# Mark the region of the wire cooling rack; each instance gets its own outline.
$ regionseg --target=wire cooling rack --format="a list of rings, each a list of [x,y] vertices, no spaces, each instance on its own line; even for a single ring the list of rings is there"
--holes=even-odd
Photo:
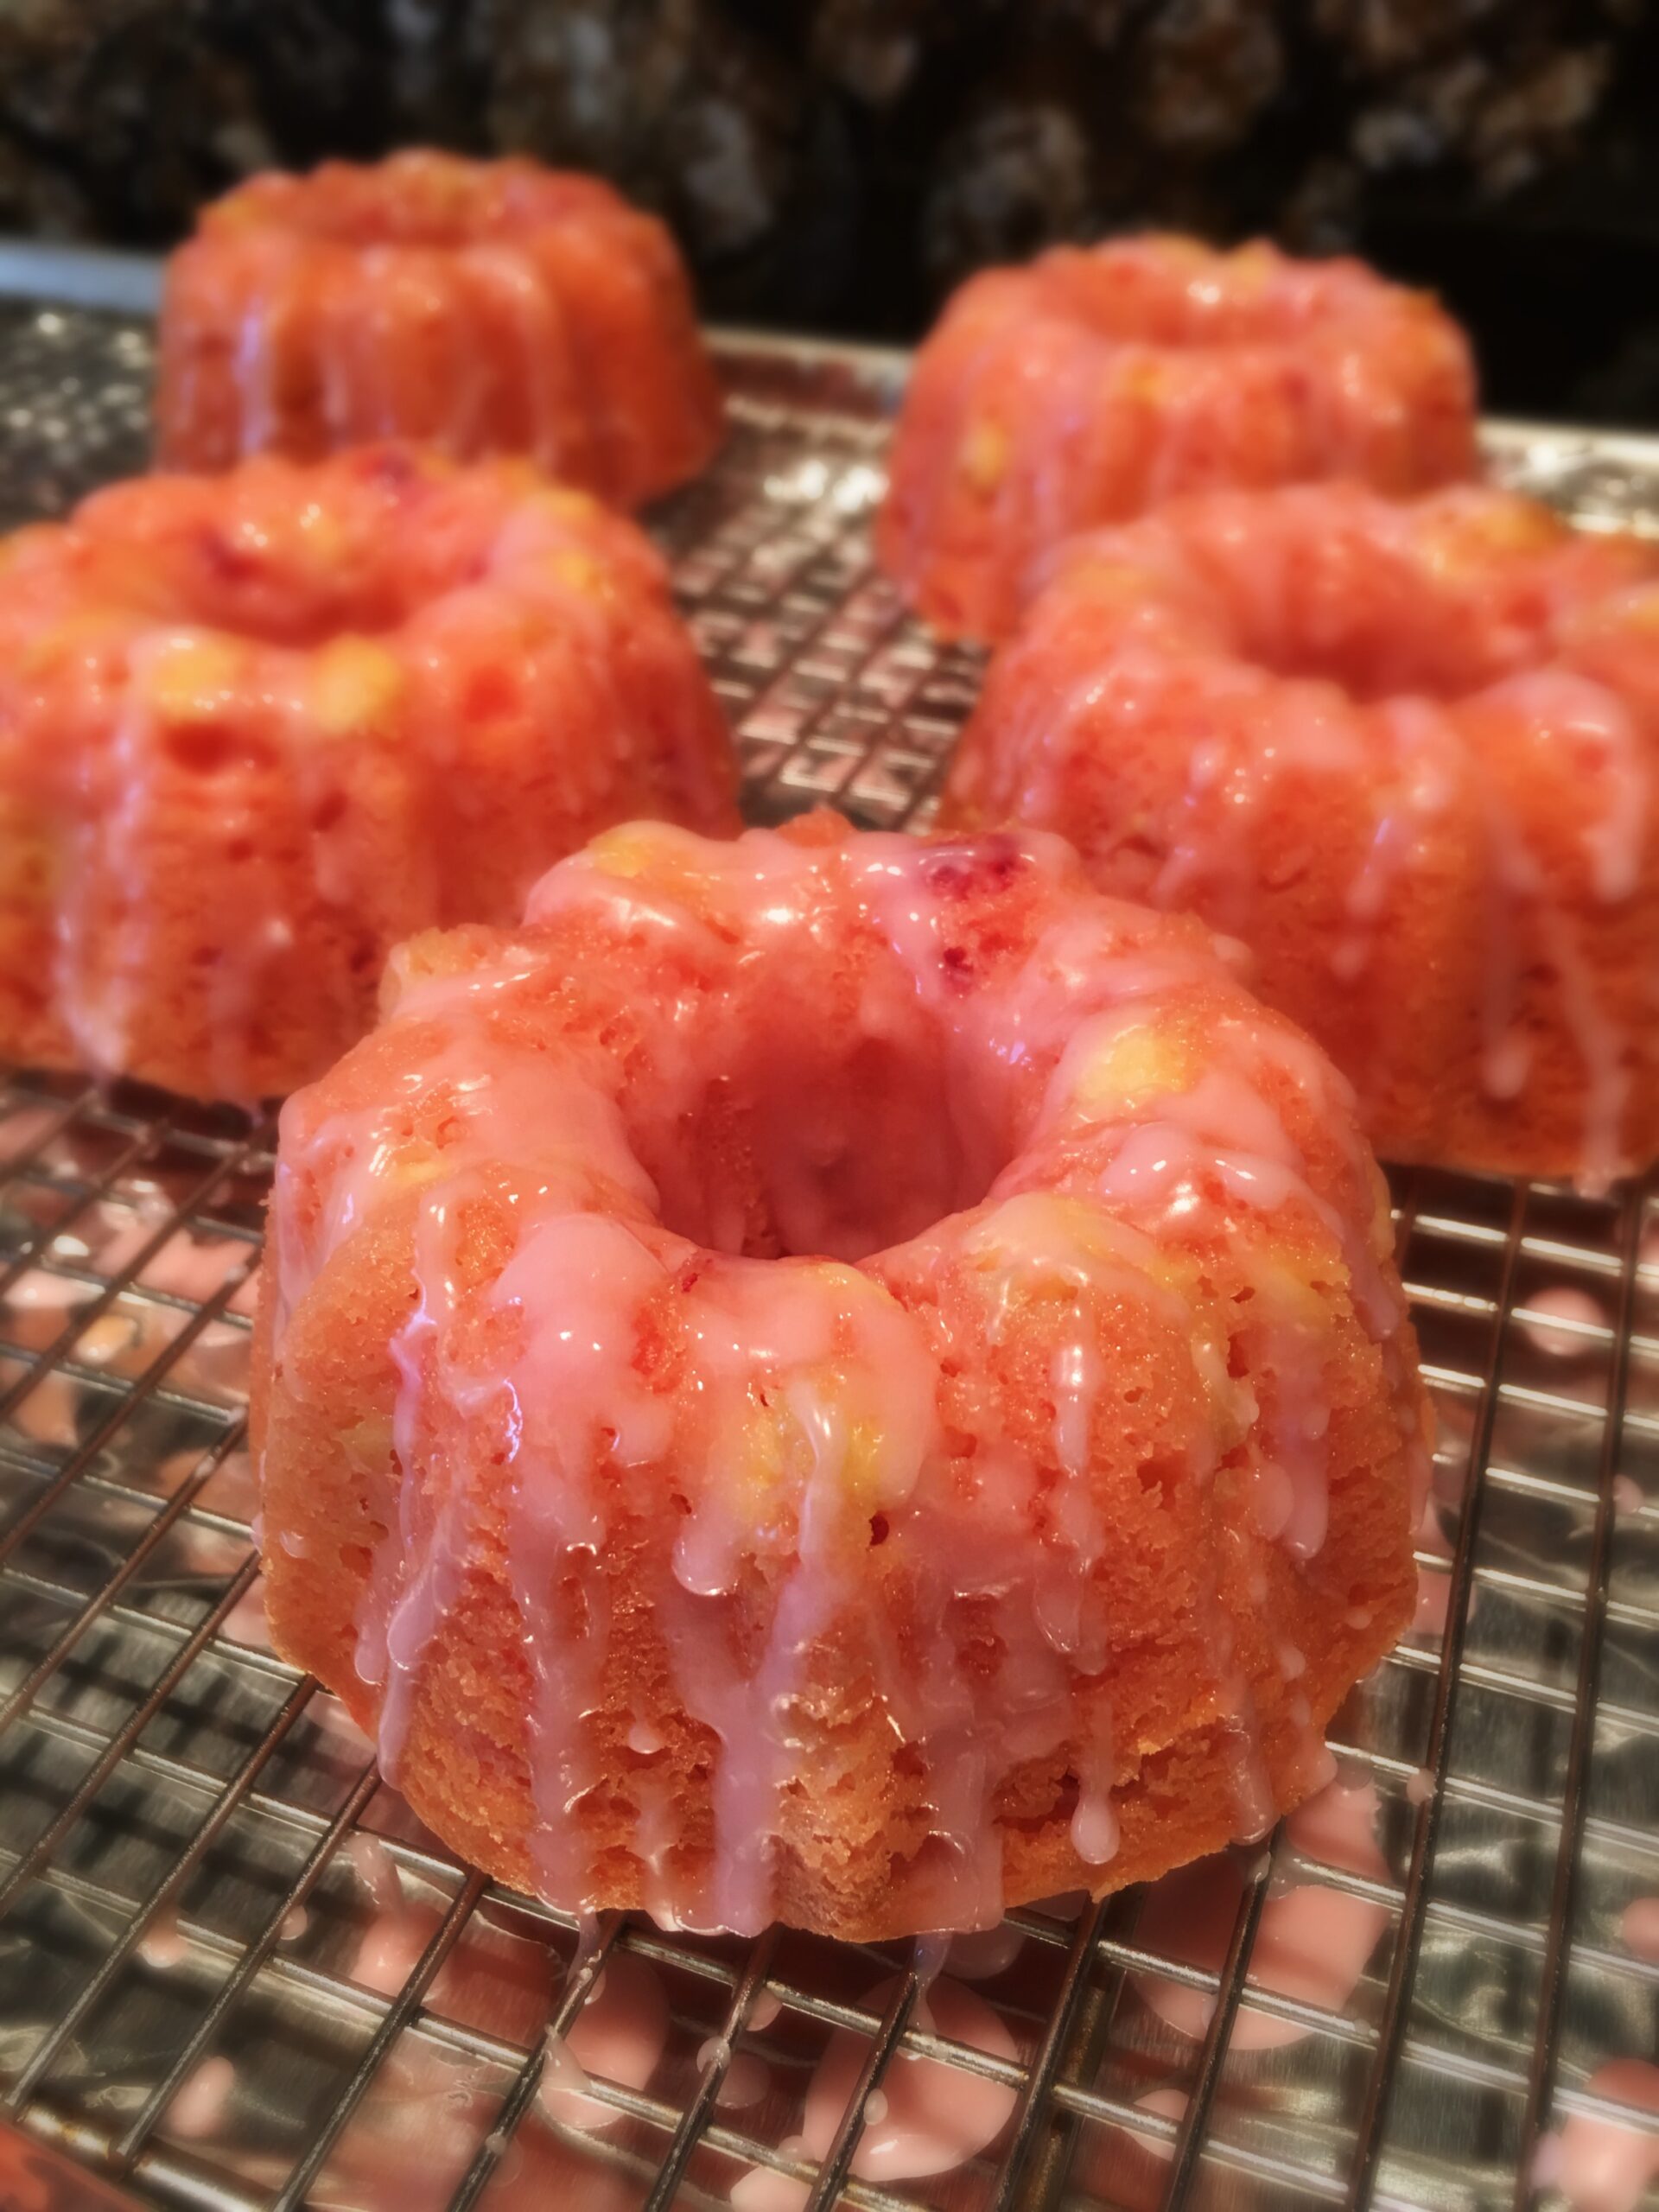
[[[332,1697],[269,1651],[257,1596],[244,1423],[250,1304],[273,1135],[269,1125],[136,1091],[0,1071],[0,2208],[54,2212],[106,2205],[528,2212],[530,2207],[995,2208],[1385,2206],[1457,2212],[1549,2201],[1576,2132],[1659,2151],[1638,2068],[1659,2042],[1659,1226],[1649,1186],[1591,1201],[1546,1187],[1418,1172],[1395,1179],[1399,1244],[1441,1427],[1417,1626],[1340,1713],[1331,1738],[1363,1848],[1287,1831],[1230,1864],[1208,1950],[1143,1892],[1027,1910],[946,1958],[908,1946],[848,1947],[776,1930],[753,1944],[660,1932],[632,1916],[588,1929],[462,1867],[377,1780],[370,1748]],[[905,620],[867,554],[897,361],[736,338],[727,344],[735,423],[721,463],[657,518],[686,608],[736,727],[754,819],[826,801],[884,828],[919,824],[976,677],[971,652],[938,647]],[[54,511],[103,477],[143,463],[149,333],[143,318],[36,301],[0,305],[0,520]],[[1599,524],[1659,523],[1659,454],[1648,446],[1511,427],[1491,434],[1497,467]],[[930,2111],[923,2151],[879,2152],[884,2106]],[[1299,1940],[1318,1972],[1283,1970]]]

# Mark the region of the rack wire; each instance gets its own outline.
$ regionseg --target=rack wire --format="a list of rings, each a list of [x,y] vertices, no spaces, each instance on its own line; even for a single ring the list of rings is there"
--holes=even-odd
[[[1330,1740],[1376,1847],[1362,1858],[1281,1831],[1231,1875],[1236,1902],[1210,1955],[1184,1956],[1143,1892],[1027,1910],[946,1960],[969,2009],[936,2014],[927,1955],[772,1931],[753,1944],[658,1930],[634,1916],[587,1928],[467,1871],[378,1782],[370,1748],[333,1697],[271,1654],[262,1635],[244,1426],[250,1299],[273,1134],[270,1124],[135,1090],[0,1071],[0,2203],[519,2212],[562,2196],[583,2208],[861,2206],[868,2212],[1011,2212],[1011,2208],[1367,2206],[1470,2212],[1545,2198],[1562,2127],[1599,2120],[1659,2141],[1659,2123],[1608,2065],[1659,2044],[1659,1967],[1621,1939],[1625,1910],[1659,1895],[1659,1229],[1651,1184],[1591,1200],[1548,1187],[1418,1171],[1394,1179],[1399,1246],[1441,1426],[1417,1625],[1339,1713]],[[753,819],[824,801],[882,828],[919,825],[976,678],[971,651],[940,647],[906,620],[867,552],[896,359],[732,338],[733,436],[718,467],[658,517],[683,602],[736,728]],[[143,317],[35,302],[0,307],[0,503],[5,521],[49,511],[142,457],[149,334]],[[1659,522],[1659,457],[1651,447],[1515,428],[1492,433],[1497,465],[1596,524]],[[928,2173],[874,2171],[864,2152],[880,2101],[912,2064],[953,2104],[963,2140]],[[1274,1914],[1309,1891],[1366,1934],[1354,1986],[1335,1997],[1274,1967]],[[651,1996],[649,2033],[582,2035],[626,1986]],[[846,2093],[826,2115],[810,2085],[838,2048]],[[586,2050],[586,2077],[573,2092],[550,2051]]]

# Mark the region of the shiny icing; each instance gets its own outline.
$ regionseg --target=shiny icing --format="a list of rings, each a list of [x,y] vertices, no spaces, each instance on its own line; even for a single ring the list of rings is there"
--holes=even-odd
[[[549,171],[523,158],[478,163],[433,150],[410,150],[372,166],[327,162],[308,176],[257,175],[204,211],[198,234],[171,257],[163,301],[158,416],[163,453],[172,466],[225,467],[239,455],[273,450],[305,455],[389,437],[413,439],[465,457],[492,450],[516,452],[627,505],[690,474],[717,440],[720,403],[677,254],[666,232],[597,179]]]
[[[188,2141],[212,2139],[220,2135],[229,2117],[238,2083],[237,2070],[232,2061],[223,2055],[213,2055],[200,2062],[188,2075],[167,2109],[163,2126],[168,2135]]]
[[[475,845],[485,824],[511,842],[515,791],[535,849],[502,855],[498,913],[510,912],[538,869],[593,829],[627,813],[660,810],[712,830],[733,821],[729,750],[712,696],[670,607],[662,563],[632,525],[515,461],[455,467],[390,447],[308,467],[262,460],[218,480],[150,478],[98,493],[67,522],[0,542],[10,588],[0,609],[0,800],[11,840],[0,904],[37,938],[52,1034],[10,1039],[15,1051],[248,1103],[326,1063],[365,1027],[380,960],[412,931],[483,914]],[[181,917],[177,877],[194,861],[204,884],[201,916]],[[288,1067],[265,1033],[302,1032]],[[153,1065],[162,1021],[175,1036],[175,1061]]]
[[[866,2102],[849,2171],[855,2177],[880,2185],[957,2172],[995,2143],[1013,2113],[1017,2098],[1013,2083],[901,2047]],[[832,2033],[807,2087],[800,2134],[789,2145],[796,2155],[817,2164],[828,2155],[870,2048],[867,2037],[843,2027]],[[918,1996],[912,2017],[915,2028],[1010,2067],[1017,2062],[1017,2048],[1001,2016],[972,1991],[949,1978],[938,1978]],[[770,2168],[756,2166],[736,2180],[730,2195],[734,2212],[800,2212],[810,2196],[810,2186]],[[861,2009],[879,2018],[894,1993],[894,1983],[878,1983],[860,1999]]]
[[[993,1925],[1003,1909],[997,1791],[1030,1759],[1063,1756],[1076,1787],[1070,1827],[1081,1872],[1105,1876],[1117,1846],[1113,1792],[1124,1768],[1105,1689],[1115,1536],[1090,1477],[1116,1408],[1115,1335],[1147,1336],[1177,1368],[1189,1408],[1181,1481],[1207,1485],[1226,1453],[1245,1463],[1259,1541],[1300,1569],[1318,1560],[1326,1529],[1327,1282],[1398,1417],[1402,1466],[1423,1472],[1421,1419],[1380,1179],[1351,1129],[1344,1085],[1306,1041],[1248,998],[1199,932],[1087,894],[1067,849],[1039,835],[941,843],[867,835],[821,845],[757,830],[727,846],[645,824],[602,837],[537,887],[523,931],[457,962],[405,960],[391,982],[391,1019],[407,1045],[396,1088],[342,1110],[320,1088],[285,1108],[271,1227],[275,1344],[321,1275],[391,1206],[411,1211],[412,1303],[393,1344],[397,1514],[373,1554],[357,1622],[357,1670],[376,1704],[382,1769],[397,1780],[427,1663],[482,1540],[477,1496],[445,1453],[448,1433],[503,1466],[505,1567],[530,1665],[531,1856],[538,1888],[566,1905],[587,1901],[582,1802],[613,1777],[595,1726],[616,1628],[594,1563],[615,1539],[629,1484],[651,1484],[670,1516],[646,1592],[671,1680],[668,1711],[633,1716],[626,1734],[643,1903],[659,1921],[754,1931],[773,1917],[779,1842],[799,1804],[802,1719],[823,1695],[817,1658],[855,1636],[887,1727],[924,1770],[936,1851],[925,1923],[944,1929]],[[1231,1622],[1217,1598],[1204,1636],[1233,1751],[1236,1832],[1262,1834],[1275,1811]],[[855,1042],[892,1056],[895,1126],[931,1130],[936,1156],[895,1179],[880,1128],[836,1127],[836,1065]],[[711,1866],[687,1875],[659,1747],[691,1722],[713,1743]],[[1001,1433],[972,1368],[1027,1338],[1041,1313],[1050,1396],[1029,1439]],[[1025,957],[974,979],[957,918],[1007,883],[1040,908]],[[763,1206],[708,1174],[707,1087],[714,1076],[759,1104],[744,1129]],[[1259,1372],[1230,1372],[1228,1329],[1205,1275],[1217,1247],[1243,1256]],[[847,1025],[785,1025],[766,976],[849,992]],[[964,1666],[958,1624],[965,1607],[993,1623],[1000,1659],[989,1694]],[[905,1643],[865,1587],[887,1543],[908,1579]],[[467,1224],[491,1205],[511,1220],[507,1256],[472,1281]],[[612,975],[628,977],[626,1021],[607,1019]],[[980,1435],[966,1463],[951,1424]]]
[[[1343,2015],[1390,1920],[1385,1903],[1318,1878],[1322,1866],[1386,1886],[1392,1877],[1376,1836],[1379,1802],[1374,1784],[1333,1780],[1289,1816],[1284,1833],[1288,1851],[1301,1866],[1265,1902],[1249,1956],[1246,1994],[1229,2034],[1230,2050],[1262,2050],[1293,2044],[1315,2031],[1301,2021],[1251,2005],[1249,1990],[1263,1990],[1333,2015]],[[1244,1891],[1244,1878],[1231,1859],[1219,1857],[1182,1869],[1148,1888],[1131,1939],[1141,1948],[1171,1961],[1220,1975]],[[1147,1972],[1135,1974],[1137,1993],[1179,2034],[1202,2041],[1218,2001],[1212,1992]]]
[[[537,2093],[540,2107],[558,2124],[592,2134],[617,2125],[627,2118],[622,2107],[587,2094],[595,2075],[638,2092],[645,2090],[661,2060],[671,2032],[669,2007],[662,1983],[645,1961],[621,1949],[613,1949],[566,2035],[550,2046]]]
[[[1614,2100],[1649,2117],[1645,2125],[1590,2112],[1571,2111],[1558,2131],[1545,2136],[1540,2143],[1532,2177],[1539,2187],[1556,2190],[1571,2212],[1636,2212],[1659,2178],[1659,2066],[1644,2057],[1616,2058],[1594,2069],[1583,2090],[1590,2098]]]
[[[1529,1295],[1524,1309],[1516,1317],[1522,1334],[1536,1351],[1557,1361],[1585,1357],[1597,1354],[1612,1325],[1605,1300],[1575,1283],[1548,1286]]]
[[[1659,1964],[1659,1897],[1646,1896],[1634,1899],[1625,1909],[1620,1920],[1620,1938],[1626,1948],[1636,1956],[1651,1963]]]
[[[1261,242],[1219,253],[1182,238],[1156,236],[1049,251],[1024,269],[986,271],[959,289],[916,361],[894,443],[891,491],[877,538],[884,563],[912,588],[922,611],[950,629],[995,636],[1017,612],[1025,569],[1080,529],[1146,512],[1176,497],[1230,486],[1272,486],[1340,477],[1370,482],[1395,496],[1474,474],[1474,385],[1467,347],[1459,330],[1430,301],[1389,284],[1354,260],[1294,261]]]
[[[1594,1190],[1633,1164],[1629,1113],[1657,1001],[1614,994],[1606,972],[1636,929],[1652,936],[1656,724],[1654,555],[1630,541],[1580,539],[1542,510],[1503,493],[1455,488],[1405,505],[1342,486],[1217,497],[1070,545],[998,664],[951,774],[945,818],[1066,827],[1112,888],[1127,882],[1121,848],[1148,854],[1135,890],[1158,906],[1190,907],[1249,943],[1277,944],[1306,859],[1279,858],[1272,836],[1305,810],[1340,858],[1343,910],[1326,942],[1305,947],[1346,992],[1374,988],[1379,947],[1418,901],[1443,899],[1448,868],[1471,871],[1458,928],[1475,934],[1479,975],[1475,1079],[1497,1105],[1551,1080],[1553,1057],[1574,1063],[1584,1084],[1580,1181]],[[1147,725],[1158,730],[1158,765],[1078,806],[1093,770]],[[1389,1071],[1359,1052],[1344,1064],[1359,1087],[1363,1119]],[[1541,971],[1557,987],[1560,1012],[1540,1019],[1533,1003]]]

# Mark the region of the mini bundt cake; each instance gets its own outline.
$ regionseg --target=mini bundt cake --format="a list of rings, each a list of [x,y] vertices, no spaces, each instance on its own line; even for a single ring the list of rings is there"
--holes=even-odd
[[[642,1907],[665,1923],[753,1931],[775,1918],[852,1938],[988,1923],[1022,1898],[1135,1881],[1266,1827],[1330,1773],[1321,1729],[1410,1616],[1427,1420],[1382,1179],[1354,1124],[1348,1087],[1308,1039],[1243,990],[1201,925],[1096,895],[1060,840],[1030,835],[921,841],[819,818],[719,844],[661,826],[614,830],[542,880],[522,925],[417,938],[391,964],[384,1025],[283,1110],[252,1401],[270,1628],[278,1648],[343,1696],[420,1816],[480,1866],[566,1908]]]
[[[550,171],[524,158],[477,163],[433,151],[410,151],[369,168],[331,161],[308,175],[260,175],[204,211],[196,235],[169,258],[162,309],[157,410],[159,451],[167,466],[210,471],[264,450],[305,460],[383,436],[426,441],[464,459],[496,452],[525,454],[565,481],[631,507],[696,474],[720,442],[722,404],[679,255],[665,227],[595,178]]]
[[[892,446],[889,492],[876,527],[878,556],[921,613],[946,634],[1001,636],[1017,616],[1033,560],[1077,530],[1131,518],[1173,496],[1206,490],[1349,476],[1392,495],[1410,495],[1475,473],[1476,383],[1464,335],[1431,298],[1392,286],[1354,259],[1304,263],[1258,242],[1225,253],[1165,235],[1048,251],[1027,267],[983,271],[960,288],[917,357]]]
[[[1102,889],[1197,913],[1251,947],[1260,995],[1308,1029],[1357,1087],[1363,1125],[1384,1157],[1601,1184],[1659,1155],[1659,550],[1633,540],[1581,534],[1529,500],[1475,486],[1395,504],[1351,486],[1201,498],[1068,545],[1017,634],[997,653],[948,779],[942,818],[964,829],[1012,821],[1065,830]]]
[[[516,918],[529,886],[598,829],[645,813],[723,833],[737,827],[734,752],[692,642],[671,607],[662,563],[634,525],[512,461],[468,467],[385,447],[307,466],[262,458],[222,477],[140,479],[94,494],[67,524],[31,527],[0,546],[0,1052],[22,1061],[136,1076],[181,1091],[248,1102],[317,1076],[369,1027],[385,954],[415,930],[464,920]]]

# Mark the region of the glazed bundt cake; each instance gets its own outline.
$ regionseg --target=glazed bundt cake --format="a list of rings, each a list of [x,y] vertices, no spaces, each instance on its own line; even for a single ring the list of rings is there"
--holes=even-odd
[[[384,436],[428,442],[464,459],[499,452],[528,454],[563,480],[631,507],[697,473],[720,442],[722,405],[680,257],[666,229],[596,178],[550,171],[525,158],[477,162],[420,149],[366,167],[331,161],[308,175],[260,175],[203,212],[196,235],[169,258],[162,311],[157,414],[161,457],[169,466],[210,471],[264,450],[305,460]]]
[[[436,1832],[486,1868],[566,1908],[642,1907],[664,1922],[753,1931],[775,1918],[853,1938],[987,1923],[1024,1898],[1134,1882],[1268,1826],[1330,1773],[1321,1729],[1410,1616],[1427,1420],[1381,1182],[1340,1077],[1298,1030],[1249,997],[1200,925],[1100,896],[1057,838],[864,836],[825,817],[717,844],[666,826],[614,830],[540,881],[520,925],[423,935],[393,959],[382,1026],[285,1108],[256,1355],[255,1421],[270,1625],[278,1649],[324,1679],[377,1736],[383,1770]]]
[[[1601,1184],[1659,1155],[1659,553],[1649,543],[1576,532],[1541,505],[1496,490],[1465,486],[1402,504],[1347,486],[1201,498],[1067,546],[1017,634],[996,656],[948,779],[942,818],[965,829],[1013,821],[1065,831],[1102,889],[1196,912],[1250,946],[1261,995],[1308,1029],[1357,1087],[1362,1122],[1384,1157]]]
[[[466,467],[383,447],[308,466],[264,458],[220,477],[140,479],[95,494],[65,524],[29,529],[0,543],[0,1052],[29,1063],[137,1076],[178,1090],[246,1102],[316,1077],[369,1026],[386,952],[414,930],[467,919],[516,918],[530,884],[599,827],[645,813],[720,832],[736,828],[734,758],[706,676],[671,605],[660,560],[633,525],[512,461]]]
[[[1475,384],[1467,345],[1457,327],[1429,297],[1400,289],[1354,260],[1297,261],[1261,241],[1225,253],[1166,235],[1051,250],[1026,267],[987,270],[961,286],[917,357],[895,435],[876,544],[882,562],[923,616],[945,633],[995,638],[1013,624],[1033,563],[1073,531],[1130,518],[1184,493],[1348,476],[1401,496],[1475,473]]]

